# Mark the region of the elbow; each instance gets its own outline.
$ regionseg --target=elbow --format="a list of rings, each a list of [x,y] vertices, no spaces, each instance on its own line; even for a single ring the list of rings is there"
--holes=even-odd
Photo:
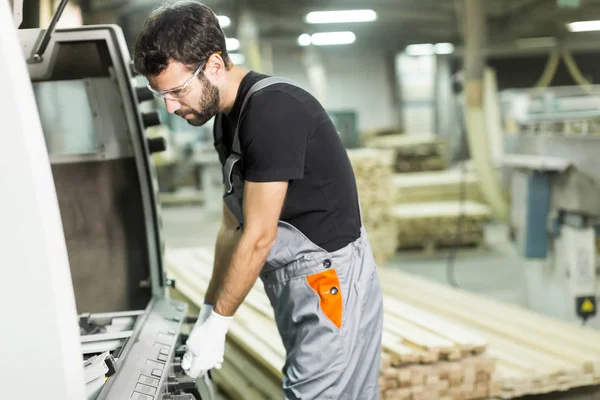
[[[275,243],[277,235],[277,228],[262,231],[256,235],[255,246],[255,251],[264,252],[268,254]]]

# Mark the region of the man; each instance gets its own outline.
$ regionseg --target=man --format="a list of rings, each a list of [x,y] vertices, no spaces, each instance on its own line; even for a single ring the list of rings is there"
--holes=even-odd
[[[347,154],[333,124],[318,101],[306,91],[285,80],[246,71],[232,64],[227,53],[224,35],[213,12],[195,1],[166,4],[154,11],[145,23],[134,47],[135,68],[147,77],[151,91],[164,99],[167,110],[184,118],[192,125],[201,126],[215,116],[215,146],[223,166],[225,189],[222,225],[217,236],[213,274],[197,323],[190,335],[182,366],[191,377],[198,377],[223,363],[225,338],[234,314],[259,276],[273,307],[277,326],[286,349],[283,387],[286,399],[379,399],[378,379],[382,326],[382,294],[370,246],[362,226],[355,180]]]

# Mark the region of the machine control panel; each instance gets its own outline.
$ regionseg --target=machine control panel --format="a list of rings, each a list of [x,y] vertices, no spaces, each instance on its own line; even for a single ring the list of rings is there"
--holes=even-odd
[[[130,338],[129,343],[125,349],[126,355],[117,366],[117,373],[109,379],[98,399],[125,400],[161,400],[168,392],[168,377],[173,376],[178,372],[179,363],[176,356],[175,351],[180,341],[179,334],[185,315],[187,305],[171,299],[156,297],[151,303],[145,317],[140,323],[141,328],[136,335]]]

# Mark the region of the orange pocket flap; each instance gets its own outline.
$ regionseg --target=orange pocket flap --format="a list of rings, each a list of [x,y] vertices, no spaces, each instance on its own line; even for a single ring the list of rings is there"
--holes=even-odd
[[[310,287],[316,292],[320,299],[320,306],[325,315],[339,328],[341,327],[343,306],[342,295],[337,274],[334,268],[313,275],[307,276],[306,279]]]

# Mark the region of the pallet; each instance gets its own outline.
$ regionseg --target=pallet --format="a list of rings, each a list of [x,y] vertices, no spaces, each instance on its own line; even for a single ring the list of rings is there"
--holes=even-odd
[[[397,241],[397,249],[408,249],[421,248],[429,251],[446,246],[477,246],[484,243],[484,237],[485,227],[491,216],[490,208],[484,205],[468,201],[464,202],[450,201],[446,202],[439,202],[404,204],[397,205],[392,211],[392,217],[396,223]],[[456,236],[459,222],[461,227],[460,237]]]
[[[495,370],[495,363],[486,353],[487,343],[485,339],[443,318],[417,308],[388,295],[384,299],[384,325],[382,359],[380,370],[380,383],[381,399],[401,400],[405,399],[457,400],[486,398],[494,387],[493,375]],[[252,398],[274,399],[283,397],[281,390],[282,369],[285,359],[285,352],[275,326],[272,309],[261,283],[256,283],[237,312],[227,338],[228,349],[223,369],[216,374],[215,380],[233,400]],[[177,290],[192,303],[200,306],[212,271],[213,255],[209,248],[191,249],[168,249],[165,260],[168,276],[177,280]],[[244,397],[244,391],[248,391],[255,397]]]
[[[409,172],[445,170],[448,166],[448,147],[446,142],[440,138],[432,135],[388,135],[370,139],[366,141],[365,145],[370,148],[390,150],[391,148],[394,152],[394,159],[393,163],[395,172]]]
[[[429,255],[455,250],[472,250],[482,248],[485,243],[485,239],[483,233],[470,234],[466,239],[464,234],[461,234],[461,240],[457,243],[456,239],[451,237],[446,240],[442,239],[437,239],[425,240],[419,243],[406,242],[398,244],[397,249],[398,252],[417,252]]]
[[[429,172],[399,173],[394,174],[393,181],[397,204],[438,202],[443,201],[457,201],[461,200],[461,191],[464,191],[464,199],[475,202],[484,203],[484,199],[480,191],[475,171],[471,170],[462,171],[456,168],[441,171]]]

